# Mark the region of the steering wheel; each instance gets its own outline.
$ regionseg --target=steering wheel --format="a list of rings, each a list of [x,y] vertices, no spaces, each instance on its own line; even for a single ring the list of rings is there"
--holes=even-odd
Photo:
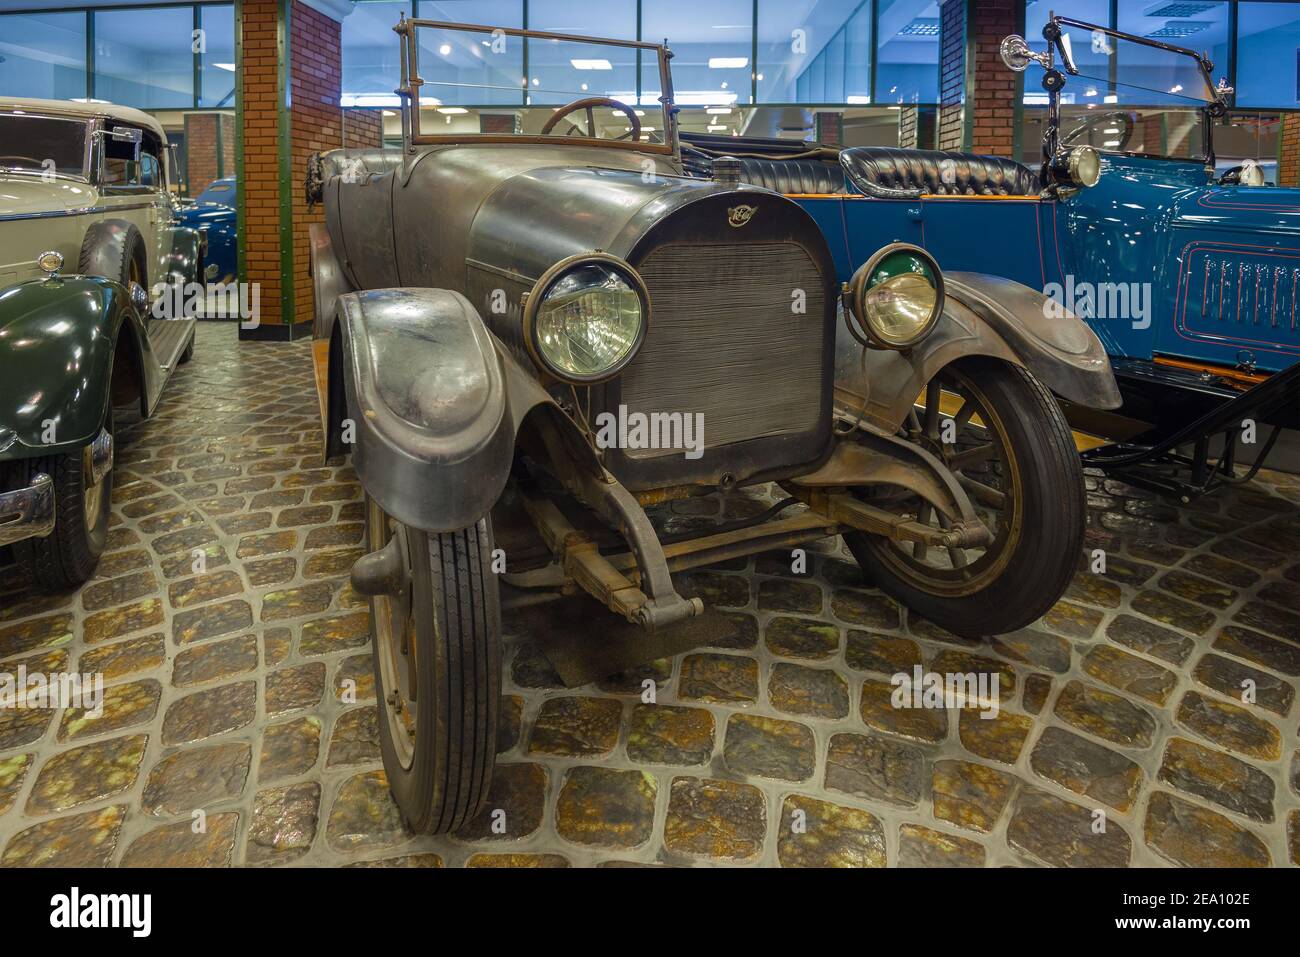
[[[1133,114],[1123,111],[1113,111],[1092,116],[1077,126],[1064,136],[1061,141],[1063,145],[1073,145],[1082,136],[1090,140],[1094,132],[1108,126],[1119,126],[1118,145],[1110,148],[1122,151],[1126,150],[1133,137],[1136,127]],[[1112,139],[1116,134],[1100,134]]]
[[[549,135],[563,118],[572,113],[585,109],[588,126],[588,138],[596,139],[596,128],[594,116],[594,109],[599,106],[608,106],[623,112],[628,118],[632,126],[631,135],[634,140],[639,140],[641,129],[640,120],[633,109],[622,102],[608,97],[598,96],[573,101],[560,108],[548,119],[541,131],[541,135]],[[570,123],[571,129],[578,130],[576,124]]]

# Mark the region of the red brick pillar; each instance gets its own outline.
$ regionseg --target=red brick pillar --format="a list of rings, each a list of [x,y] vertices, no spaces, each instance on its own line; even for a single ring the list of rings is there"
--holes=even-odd
[[[1018,154],[1023,76],[1008,70],[999,57],[1001,39],[1012,33],[1023,33],[1023,4],[1017,0],[944,0],[941,8],[940,53],[940,104],[938,143],[940,149],[959,149],[982,154],[1013,157]]]
[[[343,114],[343,139],[345,148],[377,148],[383,146],[383,117],[381,111],[370,109],[344,109]]]
[[[343,146],[343,117],[340,105],[341,47],[339,19],[351,5],[328,0],[240,0],[237,15],[240,70],[240,127],[241,139],[240,212],[241,279],[260,284],[260,313],[257,327],[240,326],[241,339],[290,339],[310,335],[314,299],[309,266],[308,226],[323,221],[323,209],[308,210],[303,187],[309,154]]]
[[[234,114],[219,112],[196,112],[185,114],[184,119],[188,196],[198,196],[213,180],[235,174],[237,134]]]
[[[1300,186],[1300,113],[1283,113],[1279,128],[1278,169],[1278,186]]]

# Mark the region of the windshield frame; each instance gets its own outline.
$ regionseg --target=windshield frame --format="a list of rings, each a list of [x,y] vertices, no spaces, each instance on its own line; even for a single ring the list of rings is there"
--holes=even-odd
[[[94,144],[95,117],[50,112],[7,109],[0,114],[7,117],[17,117],[45,119],[81,125],[83,133],[82,164],[80,174],[56,170],[54,176],[87,184],[91,182],[90,174]],[[40,169],[16,168],[0,165],[0,175],[7,175],[42,177],[47,176],[47,171]]]
[[[1082,77],[1070,54],[1070,47],[1064,40],[1065,32],[1061,27],[1071,27],[1098,32],[1110,37],[1188,57],[1195,61],[1206,87],[1213,98],[1196,108],[1201,115],[1202,156],[1178,156],[1134,151],[1097,149],[1104,155],[1204,164],[1212,167],[1215,162],[1213,143],[1213,125],[1216,118],[1226,115],[1228,107],[1224,91],[1215,86],[1211,74],[1213,63],[1194,50],[1139,36],[1064,16],[1052,15],[1044,26],[1043,35],[1050,49],[1054,46],[1060,53],[1063,66],[1070,76]],[[1058,126],[1057,137],[1059,143],[1059,107],[1055,119]],[[1152,108],[1161,106],[1153,103]]]
[[[393,29],[401,39],[401,80],[396,92],[401,100],[403,144],[406,152],[412,152],[416,146],[458,143],[569,145],[596,148],[608,148],[678,157],[680,148],[669,60],[671,55],[665,46],[642,41],[609,39],[580,35],[403,17]],[[665,142],[653,143],[582,137],[529,134],[440,134],[421,132],[419,92],[424,82],[419,75],[419,53],[418,32],[420,28],[461,31],[471,33],[500,34],[513,37],[590,43],[653,52],[657,58],[661,83],[661,104]],[[628,104],[633,110],[640,104]]]

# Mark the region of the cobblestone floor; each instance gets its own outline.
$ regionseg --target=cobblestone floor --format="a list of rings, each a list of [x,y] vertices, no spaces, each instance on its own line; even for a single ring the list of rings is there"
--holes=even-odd
[[[837,547],[815,555],[811,574],[796,577],[782,554],[692,574],[686,587],[724,609],[735,628],[721,642],[588,687],[566,690],[538,648],[510,620],[499,765],[490,805],[506,812],[501,835],[482,817],[458,837],[417,838],[403,832],[380,770],[365,607],[345,582],[362,536],[359,490],[350,466],[323,467],[307,344],[236,344],[232,326],[202,326],[195,361],[177,373],[157,418],[121,436],[110,545],[95,580],[72,596],[39,597],[10,568],[0,570],[0,657],[4,670],[103,672],[109,684],[102,718],[35,710],[0,712],[0,863],[7,865],[341,864],[562,866],[621,862],[900,865],[1295,865],[1300,857],[1300,758],[1294,702],[1300,667],[1300,477],[1275,475],[1180,510],[1113,482],[1090,476],[1090,546],[1107,551],[1106,574],[1081,571],[1066,597],[1031,630],[992,641],[966,642],[914,619],[860,584]],[[901,711],[890,708],[888,676],[920,663],[932,671],[996,670],[1003,677],[1003,711],[991,722],[966,711]],[[677,505],[671,524],[706,523],[755,506],[752,496]],[[642,678],[658,681],[657,704],[640,703]],[[205,552],[206,574],[193,574],[193,548]],[[342,699],[350,677],[359,691],[355,704]],[[207,827],[194,834],[195,809],[204,810]]]

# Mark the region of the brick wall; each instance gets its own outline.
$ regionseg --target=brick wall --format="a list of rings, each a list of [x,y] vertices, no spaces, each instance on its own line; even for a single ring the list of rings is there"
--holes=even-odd
[[[1280,140],[1278,181],[1280,186],[1300,186],[1300,113],[1284,113],[1282,117],[1279,133]]]
[[[937,139],[937,148],[945,150],[962,150],[965,145],[964,109],[963,104],[965,85],[966,0],[945,0],[941,8],[940,51],[939,117]]]
[[[982,154],[1013,157],[1015,150],[1017,113],[1016,104],[1018,77],[1001,62],[998,49],[1003,38],[1019,29],[1019,0],[946,0],[941,9],[940,56],[940,113],[937,145],[941,149],[963,149]],[[964,95],[969,81],[973,81],[973,102],[965,102]]]
[[[381,111],[369,109],[343,109],[343,144],[345,148],[358,148],[383,147],[383,119]]]
[[[236,159],[236,132],[234,115],[227,113],[204,112],[185,114],[187,172],[187,184],[190,196],[198,196],[214,179],[234,174]]]
[[[297,0],[284,5],[278,0],[243,0],[242,9],[243,170],[245,213],[243,236],[246,245],[246,281],[260,283],[261,326],[282,326],[311,322],[313,305],[308,234],[310,224],[324,221],[323,207],[308,210],[303,188],[309,155],[344,145],[343,111],[340,107],[341,60],[340,23]],[[282,119],[279,86],[281,62],[276,38],[282,8],[287,9],[288,60],[285,70],[289,148],[289,176],[285,196],[281,197],[281,159],[279,150]],[[366,135],[366,120],[356,121],[356,136]],[[283,268],[289,267],[290,285],[284,289]]]
[[[241,174],[246,214],[240,228],[245,250],[245,281],[260,284],[260,321],[265,324],[281,323],[281,255],[279,199],[277,67],[277,0],[242,0],[242,56],[241,61],[243,164]]]
[[[310,267],[308,230],[310,223],[324,223],[324,206],[308,207],[303,187],[308,157],[313,153],[343,146],[343,112],[339,105],[341,90],[341,58],[340,23],[297,0],[293,0],[290,9],[290,94],[293,263],[295,322],[310,322],[313,316],[314,301]]]
[[[1010,157],[1014,155],[1016,108],[1017,75],[1003,64],[999,55],[999,47],[1004,38],[1018,29],[1017,0],[980,0],[974,6],[973,25],[974,85],[976,101],[973,107],[973,124],[971,132],[971,150],[976,153]]]

